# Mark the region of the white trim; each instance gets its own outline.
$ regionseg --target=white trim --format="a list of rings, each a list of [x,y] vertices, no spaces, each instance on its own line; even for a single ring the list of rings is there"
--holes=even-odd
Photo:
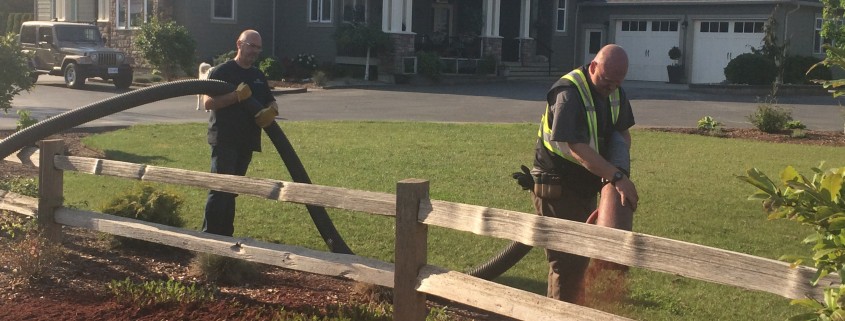
[[[116,29],[121,30],[129,30],[136,29],[140,28],[140,24],[133,25],[129,25],[131,22],[131,15],[133,14],[131,6],[133,2],[137,3],[138,2],[142,3],[141,12],[143,19],[142,23],[146,23],[151,13],[147,11],[150,4],[150,0],[117,0],[115,6],[116,6],[115,23]],[[126,16],[121,17],[121,3],[125,4],[124,5],[124,10],[127,3],[130,9],[125,11]]]
[[[555,8],[555,31],[562,33],[567,32],[567,10],[569,6],[569,0],[561,0],[556,0]],[[559,19],[562,13],[563,17],[563,22],[562,29],[558,27],[561,26],[561,21],[560,23]],[[565,2],[563,8],[560,7],[560,3],[561,1]]]
[[[369,18],[369,0],[341,0],[341,15],[340,19],[342,22],[349,23],[360,22],[367,23]],[[362,4],[364,13],[363,21],[355,21],[355,8]],[[346,16],[346,7],[348,1],[352,4],[352,19],[347,21]]]
[[[97,21],[100,22],[105,22],[110,21],[110,2],[107,0],[97,0],[98,11],[97,9],[98,14]]]
[[[308,12],[307,21],[311,23],[331,23],[332,19],[331,15],[333,14],[333,0],[308,0]],[[329,18],[323,17],[324,6],[327,2],[329,6]],[[317,2],[316,14],[316,18],[317,19],[313,18],[315,12],[314,11],[313,5],[315,1]]]

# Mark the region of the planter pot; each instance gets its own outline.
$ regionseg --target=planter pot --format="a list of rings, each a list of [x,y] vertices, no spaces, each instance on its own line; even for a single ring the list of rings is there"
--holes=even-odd
[[[681,83],[683,82],[684,74],[684,66],[682,65],[668,65],[667,68],[669,83]]]

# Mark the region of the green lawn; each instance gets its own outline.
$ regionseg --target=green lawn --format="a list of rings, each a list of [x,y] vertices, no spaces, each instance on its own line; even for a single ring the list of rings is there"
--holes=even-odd
[[[802,254],[809,250],[798,243],[810,230],[790,222],[768,221],[759,204],[745,200],[755,189],[733,177],[754,166],[773,176],[788,164],[804,173],[824,159],[831,166],[844,166],[845,149],[768,143],[633,130],[633,176],[641,199],[634,226],[634,231],[771,258],[786,254]],[[537,130],[536,124],[465,124],[382,122],[286,122],[281,124],[315,184],[393,193],[397,181],[411,177],[431,180],[431,198],[533,213],[529,195],[520,189],[509,176],[523,164],[530,166]],[[629,287],[632,304],[610,308],[614,313],[641,320],[781,320],[802,311],[788,305],[788,300],[770,294],[748,291],[634,268]],[[205,124],[139,126],[86,138],[85,143],[105,151],[108,159],[203,171],[209,168],[209,149],[205,141]],[[326,250],[304,206],[241,196],[238,202],[235,235],[316,249]],[[391,262],[393,255],[393,219],[328,208],[333,221],[356,254]],[[463,271],[486,260],[508,242],[434,227],[429,236],[429,263]],[[116,193],[131,188],[135,181],[72,173],[66,174],[66,204],[95,210]],[[530,291],[544,294],[547,269],[542,251],[537,249],[496,281]],[[264,139],[265,152],[255,155],[248,176],[291,180],[269,140]],[[206,191],[181,186],[164,186],[186,197],[183,215],[190,229],[200,229]]]

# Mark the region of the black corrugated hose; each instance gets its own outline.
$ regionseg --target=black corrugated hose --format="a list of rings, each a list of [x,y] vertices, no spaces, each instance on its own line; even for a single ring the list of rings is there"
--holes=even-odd
[[[235,89],[233,85],[217,80],[181,80],[144,88],[125,93],[51,117],[15,133],[0,141],[0,160],[21,149],[49,136],[115,113],[156,101],[187,95],[201,94],[214,96],[230,92]],[[278,123],[274,122],[264,129],[285,164],[294,182],[311,184],[311,182],[298,156]],[[520,243],[514,242],[487,262],[467,272],[474,276],[487,279],[495,278],[515,264],[532,248]],[[322,206],[306,205],[311,217],[331,252],[349,254],[354,254],[339,234]]]

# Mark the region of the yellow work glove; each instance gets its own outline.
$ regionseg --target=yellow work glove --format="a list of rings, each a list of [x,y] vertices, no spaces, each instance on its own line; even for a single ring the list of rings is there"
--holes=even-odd
[[[238,85],[236,90],[235,91],[238,103],[239,103],[249,98],[252,94],[251,90],[249,86],[242,82]]]
[[[267,107],[259,111],[255,116],[255,122],[260,128],[264,128],[268,126],[275,121],[275,117],[278,116],[278,107],[276,102],[272,100],[267,106]]]

